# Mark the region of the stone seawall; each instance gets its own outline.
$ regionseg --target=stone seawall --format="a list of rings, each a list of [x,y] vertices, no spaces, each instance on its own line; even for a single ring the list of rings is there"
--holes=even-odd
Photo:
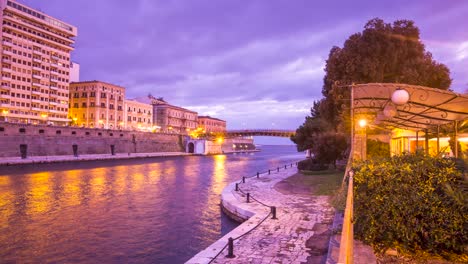
[[[66,155],[73,155],[73,145],[76,145],[78,155],[85,154],[106,154],[111,153],[112,147],[116,153],[141,153],[164,152],[183,152],[184,138],[185,137],[173,134],[154,133],[118,130],[111,130],[71,127],[48,126],[4,123],[0,123],[0,157],[16,157],[21,156],[20,148],[26,148],[27,156],[43,156]]]

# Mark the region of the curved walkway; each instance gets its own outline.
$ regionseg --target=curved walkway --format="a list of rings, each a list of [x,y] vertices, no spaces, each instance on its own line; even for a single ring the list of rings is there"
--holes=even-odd
[[[245,183],[238,184],[244,193],[248,193],[256,199],[268,205],[277,207],[277,219],[271,219],[270,215],[262,224],[248,234],[234,241],[234,252],[235,258],[225,258],[228,253],[227,247],[212,263],[317,263],[319,258],[323,262],[323,256],[327,254],[327,248],[318,251],[313,249],[314,245],[310,245],[310,239],[321,235],[329,229],[324,229],[322,223],[332,223],[334,209],[329,205],[327,196],[318,196],[295,194],[283,194],[275,189],[276,184],[296,173],[296,167],[286,169],[282,168],[280,172],[272,171],[271,175],[261,174],[259,178],[248,178]],[[225,188],[222,193],[222,204],[226,210],[238,217],[248,220],[191,259],[186,263],[209,263],[227,243],[229,237],[235,238],[243,234],[255,226],[270,213],[270,209],[254,201],[247,203],[245,195],[235,191],[235,182]],[[328,235],[325,242],[328,246]]]

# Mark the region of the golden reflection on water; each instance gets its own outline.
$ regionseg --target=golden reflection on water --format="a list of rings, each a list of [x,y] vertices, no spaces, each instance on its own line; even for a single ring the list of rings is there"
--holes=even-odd
[[[82,200],[81,194],[84,174],[84,170],[70,170],[66,171],[64,177],[62,177],[63,183],[63,192],[61,196],[61,201],[62,205],[69,206],[75,206],[80,204]]]
[[[51,178],[52,176],[50,172],[40,172],[29,175],[29,190],[26,194],[27,199],[27,203],[26,210],[27,214],[33,216],[39,213],[45,212],[49,210],[52,204],[52,186]]]
[[[214,164],[213,181],[214,179],[213,185],[212,183],[214,193],[218,193],[217,194],[221,193],[224,186],[222,183],[223,183],[226,176],[225,166],[226,160],[226,155],[215,155],[214,158]]]
[[[12,189],[10,177],[4,177],[0,176],[0,184],[1,196],[2,196],[0,200],[0,228],[2,228],[6,227],[8,222],[8,218],[13,214],[14,210],[13,204],[12,200],[14,199],[13,187]]]

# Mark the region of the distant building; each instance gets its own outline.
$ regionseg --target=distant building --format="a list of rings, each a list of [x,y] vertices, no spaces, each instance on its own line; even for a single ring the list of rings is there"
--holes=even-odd
[[[0,0],[0,19],[2,23],[0,35],[1,40],[1,61],[0,74],[1,78],[0,95],[0,120],[24,123],[65,125],[72,121],[68,118],[69,96],[70,56],[77,33],[77,28],[18,2],[9,0]]]
[[[125,99],[125,128],[132,130],[150,131],[154,131],[157,129],[153,125],[153,106],[150,104],[139,102],[135,100],[129,99]]]
[[[176,133],[187,134],[191,131],[195,130],[198,124],[197,121],[198,113],[184,108],[172,105],[168,103],[161,98],[156,98],[149,96],[150,101],[153,107],[153,125],[160,127],[161,132]]]
[[[116,85],[94,80],[94,81],[79,82],[71,83],[70,86],[70,116],[73,120],[73,124],[80,126],[94,128],[117,129],[123,129],[125,125],[124,108],[125,88]]]
[[[79,64],[75,62],[71,62],[70,65],[70,79],[69,77],[70,82],[79,82],[80,80],[80,66]]]
[[[226,131],[226,121],[208,116],[198,116],[198,127],[203,129],[206,133],[215,132],[222,132]]]

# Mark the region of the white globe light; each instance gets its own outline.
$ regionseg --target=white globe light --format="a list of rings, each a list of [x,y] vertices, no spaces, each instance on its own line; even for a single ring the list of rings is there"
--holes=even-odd
[[[390,104],[387,104],[384,109],[383,112],[386,117],[392,117],[396,116],[397,112],[396,108],[394,108],[396,107]]]
[[[393,92],[391,99],[393,103],[397,105],[401,105],[406,104],[409,100],[409,94],[406,90],[399,88]]]

